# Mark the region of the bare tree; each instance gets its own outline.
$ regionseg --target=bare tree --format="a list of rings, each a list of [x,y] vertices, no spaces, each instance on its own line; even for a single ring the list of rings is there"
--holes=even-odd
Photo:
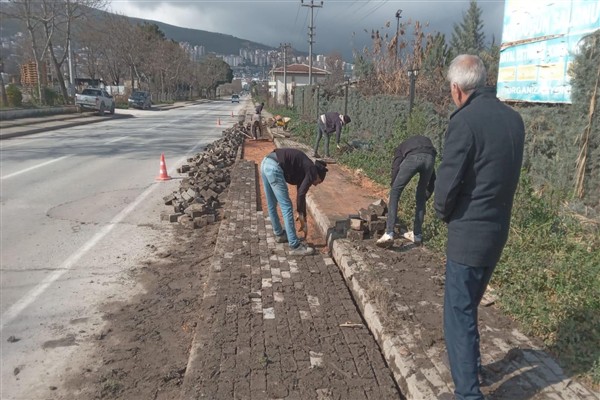
[[[5,88],[3,77],[2,75],[4,71],[4,63],[2,59],[0,57],[0,97],[2,106],[8,106],[8,100]]]
[[[338,85],[344,82],[343,58],[339,52],[333,52],[326,57],[326,70],[330,73],[324,83],[324,90],[330,93],[334,93],[337,89]]]
[[[39,1],[31,0],[10,0],[10,6],[3,13],[8,17],[16,19],[22,22],[26,28],[30,39],[33,58],[36,66],[37,80],[37,89],[40,102],[44,104],[44,98],[42,88],[42,64],[46,53],[50,44],[43,34],[43,25],[55,17],[51,14],[45,14],[42,5]],[[53,33],[49,32],[50,36]]]
[[[100,8],[105,6],[107,0],[67,0],[63,1],[47,0],[42,0],[42,7],[47,10],[46,14],[51,14],[55,16],[52,20],[43,22],[44,30],[49,46],[49,54],[63,98],[67,101],[68,95],[62,71],[62,66],[69,56],[70,44],[72,37],[73,26],[76,21],[87,15],[92,8]],[[61,46],[54,46],[53,43],[61,42]]]

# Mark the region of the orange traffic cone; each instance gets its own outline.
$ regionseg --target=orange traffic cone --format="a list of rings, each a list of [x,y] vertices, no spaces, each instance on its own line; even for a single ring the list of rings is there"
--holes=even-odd
[[[156,177],[156,180],[164,181],[173,179],[168,175],[166,168],[166,165],[164,155],[164,153],[161,154],[160,165],[159,176]]]

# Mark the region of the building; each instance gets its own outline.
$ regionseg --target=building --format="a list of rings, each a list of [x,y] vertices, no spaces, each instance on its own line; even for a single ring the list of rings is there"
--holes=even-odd
[[[271,96],[275,98],[275,103],[290,106],[294,104],[294,91],[295,87],[309,85],[309,66],[305,64],[289,64],[286,68],[282,67],[275,68],[270,71],[270,76],[269,89]],[[323,83],[330,73],[322,69],[313,67],[312,70],[312,76],[313,84]],[[287,89],[287,103],[286,100],[286,87]]]

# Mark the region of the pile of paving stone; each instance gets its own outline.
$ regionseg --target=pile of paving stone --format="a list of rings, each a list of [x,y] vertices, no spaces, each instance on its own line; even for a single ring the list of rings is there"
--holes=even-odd
[[[366,208],[361,208],[357,214],[349,215],[347,219],[343,220],[337,221],[334,229],[338,237],[345,237],[352,240],[362,240],[375,238],[381,235],[385,232],[387,215],[388,210],[386,202],[381,199],[372,203]]]
[[[193,229],[201,228],[218,220],[218,210],[223,202],[226,191],[230,183],[230,171],[238,156],[238,151],[244,140],[244,134],[237,125],[224,131],[222,138],[207,146],[202,153],[198,153],[193,157],[187,159],[187,163],[177,169],[177,173],[188,175],[181,180],[179,189],[163,198],[165,205],[172,206],[173,211],[165,211],[161,213],[161,221],[175,222]]]

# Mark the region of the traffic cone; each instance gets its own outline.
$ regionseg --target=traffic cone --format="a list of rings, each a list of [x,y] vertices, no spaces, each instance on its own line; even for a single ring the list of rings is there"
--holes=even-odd
[[[220,118],[218,118],[217,123],[218,127],[219,126],[221,125]]]
[[[164,181],[173,179],[168,175],[166,168],[166,165],[164,155],[164,153],[161,154],[160,165],[159,176],[156,177],[156,180]]]

